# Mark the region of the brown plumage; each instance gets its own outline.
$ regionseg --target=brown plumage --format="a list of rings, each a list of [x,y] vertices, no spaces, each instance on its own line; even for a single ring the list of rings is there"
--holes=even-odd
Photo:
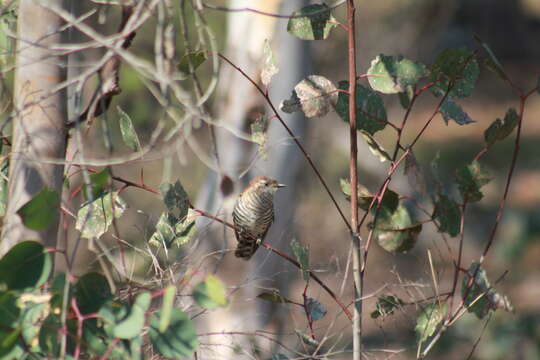
[[[236,228],[235,233],[238,244],[235,255],[246,260],[250,259],[264,239],[274,219],[273,202],[275,192],[281,187],[286,186],[279,183],[275,180],[264,176],[260,176],[253,179],[249,185],[239,196],[236,202],[233,212],[233,221]]]

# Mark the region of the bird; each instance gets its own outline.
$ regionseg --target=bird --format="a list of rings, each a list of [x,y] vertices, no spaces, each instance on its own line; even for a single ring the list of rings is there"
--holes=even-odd
[[[242,191],[238,197],[233,210],[233,220],[237,242],[237,247],[235,251],[235,256],[247,260],[251,258],[263,241],[270,227],[274,220],[274,207],[273,205],[274,195],[278,189],[286,186],[269,177],[263,176],[258,176],[251,181],[247,188]]]

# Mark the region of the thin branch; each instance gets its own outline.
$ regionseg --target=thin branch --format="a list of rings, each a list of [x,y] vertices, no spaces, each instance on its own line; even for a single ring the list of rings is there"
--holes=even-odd
[[[307,17],[315,16],[320,14],[325,13],[342,5],[347,1],[345,0],[340,0],[335,3],[331,5],[324,9],[320,10],[314,11],[308,14],[296,15],[285,15],[267,12],[253,8],[248,7],[240,8],[229,8],[215,5],[202,1],[201,3],[202,7],[212,10],[220,11],[225,12],[249,12],[270,17],[288,19]]]
[[[274,113],[276,117],[288,133],[297,146],[301,151],[323,186],[333,203],[350,232],[354,232],[352,228],[329,188],[326,182],[310,156],[280,115],[268,95],[266,91],[261,88],[256,82],[239,67],[221,53],[217,53],[218,56],[238,71],[251,83],[263,97]]]

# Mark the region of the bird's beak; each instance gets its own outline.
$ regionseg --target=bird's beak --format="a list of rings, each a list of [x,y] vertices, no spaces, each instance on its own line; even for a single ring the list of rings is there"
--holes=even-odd
[[[280,188],[288,186],[284,184],[279,184],[279,182],[276,186],[278,187],[276,188]]]

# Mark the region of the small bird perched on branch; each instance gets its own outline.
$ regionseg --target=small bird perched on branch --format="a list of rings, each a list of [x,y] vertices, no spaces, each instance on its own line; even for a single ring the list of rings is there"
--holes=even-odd
[[[286,186],[278,183],[276,180],[264,176],[260,176],[253,179],[248,186],[239,196],[236,202],[233,212],[233,221],[236,228],[235,233],[238,243],[235,255],[246,260],[250,259],[264,239],[274,219],[273,201],[275,192],[280,188]]]

